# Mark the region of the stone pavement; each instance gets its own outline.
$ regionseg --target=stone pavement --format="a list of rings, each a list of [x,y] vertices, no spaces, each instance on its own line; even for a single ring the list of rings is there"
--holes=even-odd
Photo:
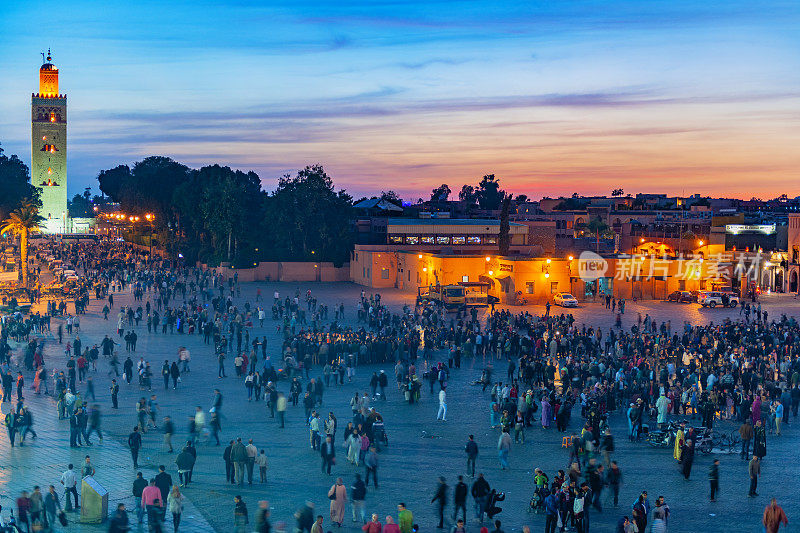
[[[273,526],[282,521],[293,527],[292,513],[308,498],[329,525],[327,490],[338,475],[350,486],[355,472],[364,472],[346,462],[340,438],[337,442],[337,461],[332,478],[320,473],[320,457],[309,449],[302,407],[289,407],[285,430],[270,418],[263,402],[248,404],[243,384],[234,377],[217,379],[215,356],[198,335],[150,334],[140,325],[137,353],[131,358],[146,357],[156,374],[153,385],[160,409],[158,420],[170,414],[176,425],[175,447],[186,439],[186,420],[197,405],[209,410],[215,386],[223,391],[222,447],[201,443],[192,486],[184,490],[188,500],[180,531],[233,531],[233,495],[241,494],[253,516],[260,498],[271,501]],[[550,474],[566,466],[567,454],[560,446],[561,434],[536,428],[528,431],[525,445],[513,445],[510,456],[511,469],[501,472],[496,454],[497,431],[489,428],[489,394],[469,384],[480,376],[484,361],[467,361],[453,374],[448,391],[448,422],[436,422],[437,401],[423,389],[423,402],[408,406],[390,384],[388,402],[379,402],[391,444],[380,453],[380,490],[368,490],[366,512],[396,516],[396,503],[405,502],[424,532],[433,530],[435,510],[430,503],[438,475],[444,475],[451,487],[465,468],[463,446],[467,434],[474,434],[481,450],[477,464],[491,485],[507,493],[500,518],[506,531],[518,531],[526,523],[535,531],[543,530],[544,518],[524,511],[532,493],[533,468],[540,467]],[[798,432],[792,423],[781,438],[769,437],[758,499],[747,499],[747,464],[734,456],[721,457],[721,495],[717,503],[708,503],[706,476],[711,457],[697,456],[691,481],[683,481],[668,450],[655,450],[645,445],[627,443],[625,418],[619,413],[610,419],[619,450],[615,454],[624,472],[620,509],[590,514],[591,531],[612,531],[619,517],[630,512],[630,505],[641,490],[648,490],[652,502],[663,493],[672,509],[671,531],[762,531],[759,517],[770,496],[777,496],[792,522],[800,516],[800,500],[789,497],[798,472],[793,451],[798,443]],[[94,379],[107,440],[101,445],[73,450],[68,447],[68,421],[58,421],[51,399],[28,394],[39,438],[28,447],[10,449],[6,437],[0,438],[0,502],[8,509],[23,488],[56,484],[67,463],[82,464],[85,453],[91,454],[98,480],[110,490],[109,510],[120,501],[133,505],[130,488],[135,475],[124,441],[136,421],[134,407],[137,399],[151,393],[121,383],[119,411],[110,410],[108,365],[102,358]],[[224,443],[238,436],[252,439],[269,457],[268,484],[238,487],[224,483],[224,464],[221,458]],[[686,320],[697,322],[738,315],[737,311],[700,309],[696,306],[655,302],[629,303],[625,318],[627,328],[640,311],[661,320],[672,320],[673,329]],[[323,413],[333,409],[343,428],[350,416],[349,401],[355,391],[365,392],[373,368],[358,367],[355,382],[326,390]],[[301,292],[310,287],[324,304],[344,303],[350,323],[361,288],[353,284],[315,284],[300,285]],[[161,452],[161,431],[147,432],[139,461],[146,476],[154,474],[159,464],[164,464],[176,480],[175,455]],[[158,374],[164,359],[173,360],[181,344],[192,352],[191,370],[175,390],[165,390]],[[82,316],[80,336],[85,346],[100,342],[104,334],[115,334],[115,321],[104,321],[99,313],[103,304],[93,300],[87,315]],[[614,318],[598,304],[588,304],[574,311],[578,323],[609,326]],[[257,286],[269,298],[277,287],[284,297],[299,285],[291,283],[244,284],[242,299],[254,299]],[[800,304],[786,297],[777,295],[763,305],[775,319],[781,310],[800,316]],[[63,368],[63,350],[54,338],[45,336],[48,369]],[[268,353],[275,355],[281,343],[272,320],[266,320],[264,328],[254,328],[253,335],[268,335]],[[385,301],[398,310],[409,296],[393,291],[380,291]],[[101,527],[71,524],[68,531],[101,531]],[[130,294],[115,295],[115,307],[130,302]],[[344,528],[356,531],[348,508]],[[478,524],[470,519],[468,531],[477,533]],[[229,376],[233,374],[232,356],[226,363]],[[728,432],[736,427],[731,423],[718,424]],[[125,358],[124,342],[119,350],[121,361]],[[498,363],[496,375],[503,374],[504,365]],[[288,385],[281,381],[279,389],[286,393]],[[392,377],[392,365],[382,367]],[[541,308],[529,307],[530,312],[541,312]]]

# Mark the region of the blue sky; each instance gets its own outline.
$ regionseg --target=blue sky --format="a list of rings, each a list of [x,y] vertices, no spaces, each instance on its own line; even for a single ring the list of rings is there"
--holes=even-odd
[[[408,199],[426,195],[441,182],[454,189],[494,172],[509,190],[534,196],[628,190],[765,196],[794,192],[800,155],[800,2],[586,2],[388,2],[64,2],[50,21],[45,4],[23,1],[4,5],[0,25],[0,141],[6,151],[30,159],[29,93],[36,91],[40,52],[50,46],[69,102],[69,174],[71,194],[94,182],[98,170],[152,155],[167,155],[193,166],[216,162],[259,173],[266,189],[272,188],[279,176],[312,163],[322,163],[338,184],[358,196],[392,188]]]

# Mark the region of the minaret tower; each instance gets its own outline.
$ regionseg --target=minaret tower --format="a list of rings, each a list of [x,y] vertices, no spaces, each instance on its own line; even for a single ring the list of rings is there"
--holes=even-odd
[[[58,78],[58,69],[51,63],[52,59],[49,48],[47,55],[39,71],[39,92],[32,94],[31,104],[32,114],[32,142],[31,183],[39,189],[42,203],[40,215],[46,219],[41,228],[45,233],[65,233],[67,229],[67,169],[66,165],[67,149],[67,95],[59,93]]]

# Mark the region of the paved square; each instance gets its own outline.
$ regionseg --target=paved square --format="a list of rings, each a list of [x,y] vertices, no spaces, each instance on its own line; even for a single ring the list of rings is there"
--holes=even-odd
[[[153,390],[159,405],[158,421],[170,414],[176,425],[175,447],[187,439],[187,419],[198,405],[209,411],[215,386],[224,396],[220,447],[201,441],[193,482],[184,492],[188,499],[180,531],[233,531],[233,495],[241,494],[250,511],[251,525],[258,500],[267,499],[271,502],[273,527],[283,521],[289,529],[294,527],[293,512],[308,498],[325,518],[325,528],[330,530],[327,491],[337,476],[343,477],[348,488],[359,469],[348,463],[337,432],[337,462],[330,477],[320,472],[320,456],[309,448],[302,406],[289,406],[284,430],[270,416],[264,402],[249,403],[242,381],[233,376],[232,355],[226,363],[229,378],[217,379],[217,362],[212,348],[197,334],[149,334],[143,324],[136,328],[139,338],[133,361],[143,356],[154,368]],[[492,486],[507,493],[500,518],[504,530],[516,531],[528,524],[534,532],[544,530],[544,515],[530,515],[525,510],[533,492],[533,469],[539,467],[551,475],[568,462],[556,429],[544,431],[537,425],[527,431],[525,444],[512,444],[509,470],[501,470],[496,451],[498,432],[489,426],[490,393],[470,384],[479,378],[484,365],[481,359],[466,359],[449,381],[447,422],[436,422],[438,402],[424,385],[420,403],[407,404],[394,385],[393,364],[357,367],[354,382],[326,389],[323,412],[334,411],[342,428],[351,417],[349,402],[355,392],[366,392],[372,371],[384,369],[390,377],[387,402],[376,402],[386,424],[390,445],[380,452],[380,490],[369,489],[366,500],[367,513],[397,516],[396,503],[405,502],[423,531],[433,531],[437,518],[432,500],[438,475],[445,476],[452,491],[457,475],[465,473],[464,443],[468,434],[474,434],[480,448],[478,467]],[[619,517],[630,512],[630,507],[641,490],[649,491],[651,504],[657,495],[664,495],[672,510],[670,531],[762,531],[761,514],[770,497],[776,495],[793,523],[800,517],[800,501],[792,493],[799,473],[795,456],[799,438],[794,418],[781,437],[768,437],[768,455],[763,463],[759,498],[747,498],[747,463],[734,455],[721,457],[721,495],[717,503],[709,503],[707,473],[711,458],[698,454],[691,480],[684,481],[669,451],[627,442],[625,417],[619,410],[610,418],[617,445],[615,456],[624,471],[619,510],[607,507],[602,515],[591,511],[590,531],[613,531]],[[0,495],[5,517],[22,489],[56,484],[67,463],[82,464],[85,453],[91,454],[98,481],[110,490],[109,510],[121,501],[133,507],[131,487],[135,475],[125,441],[137,418],[133,409],[139,397],[149,397],[149,392],[122,382],[118,410],[110,409],[108,361],[101,356],[94,378],[97,400],[103,414],[104,443],[70,450],[67,420],[58,420],[54,400],[26,390],[25,403],[33,412],[38,439],[11,449],[6,438],[0,439]],[[265,449],[269,460],[268,483],[239,488],[225,483],[224,442],[239,436]],[[354,309],[362,288],[351,284],[242,283],[242,293],[235,303],[253,302],[258,287],[270,302],[274,289],[283,296],[310,288],[322,304],[345,304],[345,323],[356,326]],[[624,327],[629,328],[639,313],[670,321],[674,330],[686,320],[697,323],[738,317],[738,310],[702,310],[693,305],[644,302],[627,304]],[[126,357],[125,344],[115,333],[117,306],[132,303],[131,293],[118,293],[109,322],[102,319],[103,301],[92,300],[86,315],[81,316],[80,336],[85,347],[98,343],[108,333],[119,343],[120,362]],[[161,430],[146,432],[139,468],[149,477],[163,463],[176,481],[175,455],[163,452]],[[175,360],[179,346],[186,346],[192,353],[191,372],[183,376],[177,390],[165,389],[158,374],[164,360]],[[574,311],[577,323],[609,328],[614,317],[599,304],[589,303]],[[44,333],[47,369],[64,369],[64,348],[54,335],[59,321],[54,319],[51,334]],[[783,296],[764,296],[764,307],[776,320],[783,313],[800,316],[800,303]],[[251,335],[268,337],[268,354],[277,359],[281,340],[269,315],[263,327],[253,326]],[[398,312],[404,303],[413,303],[408,295],[382,290],[383,301]],[[72,524],[68,531],[101,531],[108,527]],[[479,531],[468,498],[469,531]],[[505,362],[495,361],[497,379],[505,378]],[[355,530],[348,505],[343,528]],[[718,422],[716,427],[729,431],[739,426],[731,422]],[[573,430],[582,422],[577,408],[571,421]],[[279,390],[288,394],[288,382],[280,381]],[[15,358],[24,347],[12,342]],[[544,312],[540,307],[527,307],[532,314]],[[320,366],[313,368],[312,378],[322,374]],[[28,386],[34,381],[31,373],[24,373]],[[434,353],[434,361],[442,360],[443,353]],[[12,406],[7,402],[2,405],[4,414]],[[75,338],[65,334],[64,343]]]

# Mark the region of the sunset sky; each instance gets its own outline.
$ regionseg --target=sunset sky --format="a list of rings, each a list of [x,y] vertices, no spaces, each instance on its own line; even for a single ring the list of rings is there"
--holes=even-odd
[[[52,4],[25,1],[4,3],[0,21],[0,144],[30,163],[30,93],[36,91],[40,52],[50,47],[60,72],[60,91],[68,93],[69,195],[96,184],[97,171],[152,155],[166,155],[194,167],[214,162],[257,172],[269,191],[280,175],[313,163],[322,163],[337,183],[358,197],[392,189],[408,200],[429,196],[431,188],[447,182],[454,191],[488,173],[496,173],[505,189],[537,198],[571,193],[606,194],[620,186],[626,191],[768,197],[800,194],[800,2],[794,1],[474,1],[219,1],[72,1]],[[46,5],[59,13],[51,21]]]

